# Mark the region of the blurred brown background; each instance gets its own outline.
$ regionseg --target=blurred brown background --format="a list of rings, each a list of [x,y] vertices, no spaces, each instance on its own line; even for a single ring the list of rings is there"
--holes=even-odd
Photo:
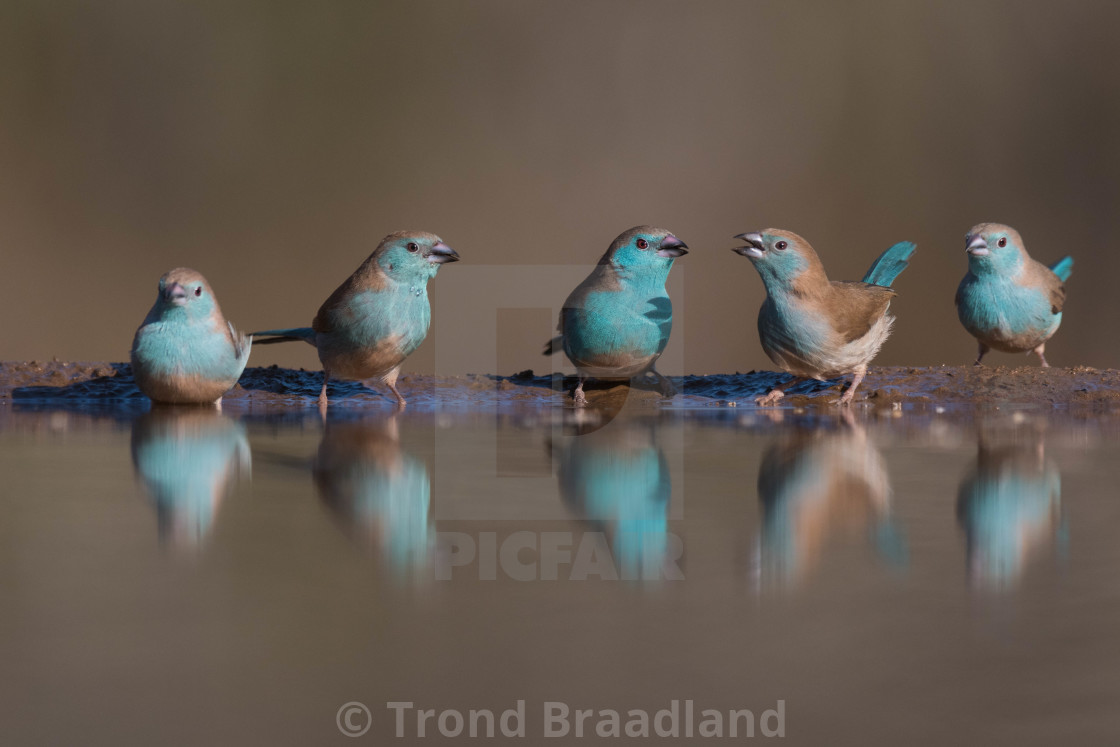
[[[126,359],[132,333],[152,303],[157,276],[177,264],[196,267],[210,279],[229,318],[242,329],[307,325],[323,300],[390,230],[415,227],[437,232],[473,265],[593,263],[617,233],[640,222],[665,226],[694,249],[679,263],[686,320],[673,331],[688,373],[710,373],[770,367],[758,344],[754,321],[764,291],[748,261],[729,253],[734,233],[770,225],[796,230],[815,244],[833,278],[857,280],[880,251],[901,238],[917,241],[920,253],[897,282],[896,331],[877,364],[970,363],[975,345],[956,320],[951,298],[966,266],[963,236],[976,221],[1002,221],[1019,228],[1033,256],[1048,263],[1069,252],[1077,257],[1063,327],[1046,351],[1054,365],[1120,366],[1120,301],[1110,285],[1120,268],[1115,207],[1120,195],[1120,4],[1099,2],[513,2],[168,2],[3,3],[0,27],[0,359]],[[550,314],[500,314],[498,372],[550,365],[537,353],[552,329]],[[311,348],[296,344],[255,350],[252,364],[318,365]],[[406,366],[430,371],[437,346],[469,346],[472,340],[440,338],[438,315],[431,338]],[[442,270],[432,292],[457,281],[458,264]],[[564,292],[546,288],[541,303],[559,305]],[[1020,364],[1026,359],[993,353],[990,362]]]

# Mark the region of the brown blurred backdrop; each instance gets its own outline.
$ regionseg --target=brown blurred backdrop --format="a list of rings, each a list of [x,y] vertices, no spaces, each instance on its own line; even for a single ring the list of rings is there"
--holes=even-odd
[[[680,263],[686,319],[672,333],[689,373],[713,373],[771,366],[759,347],[754,321],[764,291],[748,261],[729,253],[734,233],[772,225],[796,230],[814,243],[834,279],[858,279],[879,251],[902,238],[919,243],[916,260],[897,282],[896,331],[877,364],[970,363],[975,344],[957,322],[951,299],[965,268],[963,233],[976,221],[1004,221],[1019,229],[1034,257],[1049,263],[1070,252],[1076,259],[1063,326],[1046,351],[1054,365],[1120,366],[1120,301],[1110,283],[1120,270],[1117,206],[1120,190],[1120,4],[1100,2],[460,2],[9,2],[0,12],[0,359],[126,359],[132,334],[154,299],[156,278],[170,267],[189,264],[208,276],[229,318],[242,329],[309,324],[319,304],[390,230],[419,227],[438,233],[473,265],[593,263],[617,233],[640,222],[665,226],[694,249]],[[498,372],[548,367],[538,350],[551,331],[550,314],[500,314]],[[251,363],[318,366],[311,347],[296,344],[258,349]],[[406,366],[430,371],[436,346],[471,345],[470,339],[440,339],[438,315],[430,339]],[[433,294],[458,281],[452,264],[435,280]],[[993,353],[991,363],[1025,364],[1026,359]]]

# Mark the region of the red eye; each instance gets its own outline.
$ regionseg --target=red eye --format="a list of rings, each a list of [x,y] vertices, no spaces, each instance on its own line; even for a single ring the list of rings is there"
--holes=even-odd
[[[202,290],[201,286],[195,288],[195,296],[199,298],[202,294]]]
[[[637,247],[640,249],[644,249],[648,248],[648,243],[645,239],[639,238],[636,243]]]
[[[1006,247],[1007,243],[1007,239],[1004,237],[1002,237],[997,241],[997,245],[1001,248]]]
[[[775,247],[778,250],[785,250],[788,245],[786,241],[783,240],[776,242]]]
[[[419,249],[418,245],[414,242],[410,242],[407,246],[407,250],[411,253],[416,253]]]

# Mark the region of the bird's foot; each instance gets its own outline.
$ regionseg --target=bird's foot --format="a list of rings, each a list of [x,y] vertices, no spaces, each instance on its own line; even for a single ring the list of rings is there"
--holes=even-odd
[[[667,377],[661,376],[658,383],[659,385],[659,391],[662,396],[667,399],[670,399],[675,396],[678,392],[676,385]]]
[[[398,412],[404,410],[407,404],[405,399],[393,383],[386,382],[395,400],[396,409]]]
[[[573,402],[574,406],[579,408],[586,407],[588,403],[585,395],[581,388],[572,393]]]
[[[784,391],[780,389],[775,388],[765,395],[755,399],[755,404],[759,406],[771,406],[777,404],[778,401],[784,397]]]

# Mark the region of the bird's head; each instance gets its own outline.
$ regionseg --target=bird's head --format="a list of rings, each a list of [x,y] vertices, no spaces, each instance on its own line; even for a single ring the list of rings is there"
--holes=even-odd
[[[994,273],[1005,274],[1014,274],[1022,265],[1027,255],[1020,235],[1016,230],[1006,225],[995,223],[984,223],[974,226],[968,233],[965,240],[970,270],[974,274]]]
[[[637,226],[619,235],[612,243],[602,261],[608,262],[617,269],[639,272],[643,270],[659,271],[667,274],[675,259],[688,253],[686,244],[665,229],[648,226]]]
[[[815,252],[807,241],[795,233],[778,229],[766,229],[739,234],[734,237],[745,242],[745,246],[737,247],[731,250],[750,259],[762,278],[768,289],[790,285],[805,272],[811,269],[820,268],[820,264]],[[819,270],[823,274],[823,267]]]
[[[157,304],[161,314],[183,315],[192,319],[202,319],[210,316],[219,308],[214,295],[206,279],[197,271],[187,268],[176,268],[163,275],[159,280]]]
[[[453,249],[445,244],[439,236],[424,231],[403,231],[388,235],[380,243],[373,256],[384,273],[390,277],[399,280],[427,279],[434,277],[441,264],[458,261],[460,257]]]

